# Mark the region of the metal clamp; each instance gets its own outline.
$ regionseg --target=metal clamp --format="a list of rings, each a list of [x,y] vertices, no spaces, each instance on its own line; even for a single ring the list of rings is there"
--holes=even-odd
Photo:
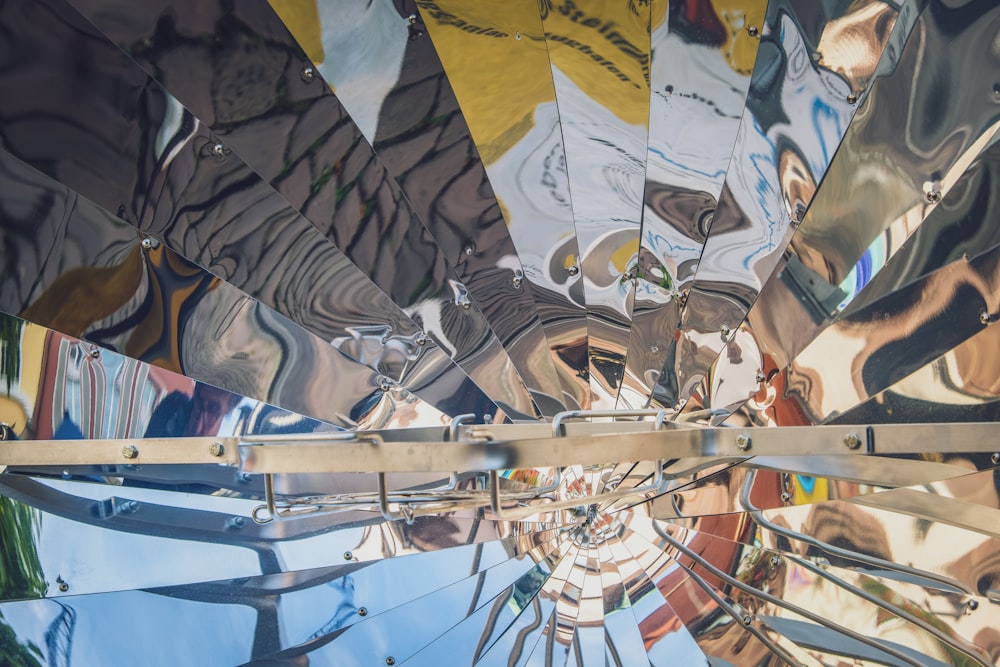
[[[497,519],[504,520],[518,519],[543,511],[549,511],[599,503],[629,497],[639,496],[646,493],[659,491],[663,482],[663,459],[655,461],[656,470],[653,481],[649,485],[594,495],[547,503],[540,507],[530,506],[507,510],[503,508],[499,491],[499,473],[495,470],[489,471],[490,507]],[[596,410],[581,410],[558,413],[552,421],[553,437],[559,438],[566,435],[562,423],[566,419],[594,417],[612,417],[627,416],[638,417],[655,416],[654,431],[662,430],[668,416],[672,414],[672,410],[639,409],[626,411]],[[554,485],[536,491],[536,499],[556,490],[561,482],[562,468],[557,468]]]

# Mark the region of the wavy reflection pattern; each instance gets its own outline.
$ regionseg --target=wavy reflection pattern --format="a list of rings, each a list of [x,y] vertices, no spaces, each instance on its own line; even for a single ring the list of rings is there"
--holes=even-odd
[[[995,0],[241,0],[0,2],[0,462],[9,451],[32,451],[33,465],[0,465],[0,665],[1000,665],[1000,456],[988,442],[967,453],[960,422],[995,422],[1000,404],[1000,9]],[[565,466],[500,470],[284,472],[270,476],[238,463],[240,438],[276,457],[289,438],[373,438],[371,447],[427,440],[481,456],[505,455],[504,433],[530,440],[528,450],[565,452]],[[653,409],[632,420],[657,418],[656,428],[703,442],[700,453],[655,451],[660,460],[625,460],[650,423],[550,420],[565,408]],[[70,464],[46,453],[88,451],[116,439],[173,453],[198,444],[209,463],[153,464],[113,441],[116,462]],[[879,424],[929,423],[904,455],[883,450]],[[611,434],[597,464],[573,460],[584,434]],[[766,452],[767,433],[803,436],[779,455]],[[822,424],[848,429],[828,451]]]

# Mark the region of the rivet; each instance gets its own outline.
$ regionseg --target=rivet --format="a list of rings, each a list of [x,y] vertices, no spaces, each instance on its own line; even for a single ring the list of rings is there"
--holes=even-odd
[[[849,433],[844,437],[843,441],[844,445],[853,450],[857,449],[861,446],[862,442],[860,436],[855,433]]]
[[[753,621],[753,617],[748,614],[743,616],[742,621],[745,626],[747,626],[751,625]]]
[[[365,607],[361,607],[357,609],[357,614],[362,617],[366,616],[368,612],[366,608]]]
[[[384,377],[380,377],[378,381],[378,385],[379,389],[383,392],[388,392],[391,388],[391,384],[388,379]]]
[[[995,83],[993,86],[993,98],[995,102],[1000,102],[1000,83]]]
[[[791,499],[791,495],[787,492],[781,492],[780,497],[781,501],[786,503],[790,501]]]
[[[822,60],[822,55],[819,51],[814,51],[812,54],[812,59],[816,62],[818,62]]]
[[[418,19],[417,15],[415,14],[410,14],[407,18],[408,22],[412,25],[416,23]]]
[[[991,317],[989,313],[984,309],[982,309],[979,316],[979,320],[981,324],[986,325],[991,322]]]
[[[994,465],[1000,465],[1000,452],[996,452],[991,455],[991,463]]]
[[[664,90],[667,95],[671,95],[674,91],[674,86],[672,85],[667,85]]]
[[[467,300],[463,300],[460,305],[461,305],[462,309],[467,310],[471,309],[471,301]]]
[[[745,434],[739,434],[736,439],[736,447],[741,451],[746,451],[750,449],[752,445],[752,441],[749,435]]]
[[[931,203],[936,203],[940,201],[942,196],[940,190],[932,189],[927,191],[925,195],[928,202]]]
[[[142,248],[148,250],[152,248],[153,244],[152,240],[148,238],[144,238],[143,240],[142,238],[141,244]]]
[[[67,592],[70,588],[68,583],[63,580],[61,576],[58,576],[56,580],[58,587],[59,592]]]
[[[139,452],[135,446],[130,445],[124,447],[121,451],[123,457],[127,459],[134,459],[138,457]]]
[[[853,105],[857,103],[858,99],[857,95],[853,93],[848,94],[848,95],[846,99],[849,104]]]
[[[474,251],[474,250],[471,246],[467,246],[465,249],[465,253],[468,257],[469,256],[473,255]]]
[[[246,526],[246,519],[241,516],[237,516],[229,519],[226,523],[226,527],[230,529],[240,529]]]
[[[219,159],[223,159],[225,156],[225,146],[221,143],[217,143],[212,146],[211,152],[213,156]]]
[[[385,659],[386,666],[387,665],[391,666],[395,664],[395,660],[394,657],[390,656]]]
[[[520,276],[515,276],[512,281],[512,283],[515,289],[520,289],[523,281],[523,278]]]
[[[751,25],[747,27],[747,32],[749,36],[755,38],[759,36],[759,30],[755,25]]]
[[[493,423],[493,419],[492,415],[488,414],[484,414],[483,417],[483,423],[486,424],[491,424]]]
[[[302,81],[308,84],[312,82],[315,78],[315,69],[311,66],[306,66],[301,70],[300,75]]]
[[[970,611],[974,611],[978,608],[979,604],[977,600],[973,598],[967,601],[967,607]]]
[[[579,274],[579,269],[576,265],[572,265],[567,268],[567,273],[571,276],[575,276]]]
[[[100,358],[101,352],[99,348],[95,346],[91,346],[88,352],[90,357],[95,359]]]
[[[731,333],[731,329],[729,325],[724,323],[721,327],[720,332],[723,337],[728,337]]]
[[[345,551],[343,555],[344,560],[350,561],[354,559],[353,553],[349,551]]]
[[[761,369],[756,371],[755,379],[758,384],[765,383],[766,379],[765,373]]]
[[[130,514],[134,513],[138,510],[139,506],[138,502],[133,500],[129,500],[122,503],[119,509],[120,513],[125,514]]]
[[[428,336],[422,332],[417,335],[415,339],[416,344],[419,346],[425,346],[428,341]]]
[[[650,347],[650,352],[654,354],[658,353],[660,350],[660,348],[659,347],[654,345]]]
[[[223,456],[224,452],[224,446],[220,443],[216,442],[209,446],[209,454],[215,457],[219,457]]]
[[[521,34],[518,32],[515,33],[515,38],[516,40],[520,40],[521,38]]]
[[[770,563],[772,566],[776,566],[780,564],[780,557],[776,555],[772,555],[770,559]]]

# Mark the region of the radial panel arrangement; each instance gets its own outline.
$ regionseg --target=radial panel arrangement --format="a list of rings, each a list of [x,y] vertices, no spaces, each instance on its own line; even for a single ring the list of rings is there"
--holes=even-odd
[[[6,0],[0,13],[0,664],[26,667],[100,665],[484,665],[936,666],[1000,664],[1000,232],[1000,3],[988,0]]]

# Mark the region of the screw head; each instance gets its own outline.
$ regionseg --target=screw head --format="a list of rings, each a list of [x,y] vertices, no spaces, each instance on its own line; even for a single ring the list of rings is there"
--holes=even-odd
[[[133,459],[137,458],[139,453],[137,447],[130,445],[123,447],[121,452],[123,457],[127,459]]]
[[[739,434],[736,439],[736,447],[741,451],[746,451],[750,449],[752,445],[752,441],[750,436],[746,434]]]
[[[366,608],[367,607],[359,607],[357,611],[357,614],[362,617],[366,616],[368,612]]]
[[[747,34],[751,37],[755,38],[759,36],[759,31],[758,27],[753,25],[749,25],[746,30],[747,30]]]
[[[858,96],[853,93],[849,93],[846,99],[848,103],[852,105],[856,104],[858,100]]]
[[[354,559],[353,553],[349,551],[345,551],[343,555],[344,560],[350,561]]]
[[[579,269],[576,265],[572,265],[567,268],[567,273],[571,276],[575,276],[579,274]]]
[[[209,450],[210,455],[215,457],[219,457],[223,456],[225,450],[223,445],[217,442],[210,445]]]
[[[929,203],[936,203],[940,201],[942,197],[941,192],[933,189],[926,192],[926,198]]]
[[[312,66],[306,65],[308,66],[303,67],[300,73],[300,77],[302,81],[308,84],[312,82],[315,78],[315,71]]]
[[[416,344],[421,347],[426,345],[428,341],[428,337],[425,333],[421,332],[416,336],[415,341]]]
[[[772,566],[776,566],[780,564],[780,557],[776,555],[772,555],[769,562]]]
[[[981,324],[986,325],[990,323],[991,317],[989,313],[984,309],[980,311],[979,320]]]
[[[843,442],[848,448],[853,450],[858,448],[862,445],[861,439],[859,435],[855,433],[849,433],[844,437]]]
[[[782,492],[780,495],[780,500],[785,503],[789,502],[791,499],[791,495],[787,492]]]

